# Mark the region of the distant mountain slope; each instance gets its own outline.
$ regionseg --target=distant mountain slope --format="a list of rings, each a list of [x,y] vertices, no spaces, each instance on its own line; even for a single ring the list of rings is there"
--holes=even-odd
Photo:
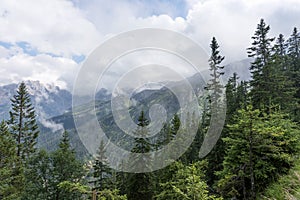
[[[130,151],[133,138],[122,132],[119,127],[115,124],[111,109],[111,96],[106,90],[102,90],[101,94],[96,94],[96,99],[95,106],[91,103],[81,105],[75,108],[73,112],[69,111],[59,116],[50,119],[55,123],[63,124],[64,128],[70,132],[72,146],[77,149],[78,154],[82,155],[86,155],[87,151],[83,145],[77,133],[73,119],[73,115],[80,115],[91,112],[95,107],[100,126],[107,135],[107,136],[111,138],[111,141]],[[148,110],[151,105],[158,104],[162,105],[167,111],[168,116],[167,117],[169,121],[173,115],[178,112],[180,107],[176,97],[174,95],[168,88],[178,88],[182,84],[181,80],[176,82],[165,83],[166,86],[159,89],[147,89],[134,93],[131,97],[131,101],[135,103],[129,108],[129,112],[132,117],[132,119],[136,121],[140,111],[144,110],[148,116]],[[235,72],[239,73],[240,80],[249,80],[250,78],[249,68],[250,64],[249,60],[244,60],[239,62],[233,63],[225,67],[225,73],[223,81],[226,82],[229,77]],[[39,142],[40,147],[44,147],[51,151],[59,141],[60,137],[58,132],[54,133],[49,129],[44,129],[40,137]],[[188,78],[188,80],[194,90],[198,95],[205,85],[205,83],[202,77],[207,75],[210,72],[206,71],[202,75],[196,74]],[[88,136],[89,132],[88,126],[84,135]],[[90,144],[94,146],[99,144]]]
[[[72,99],[71,93],[56,86],[50,85],[44,85],[37,81],[25,81],[36,111],[41,130],[41,133],[38,142],[39,147],[45,148],[49,150],[55,149],[61,137],[62,128],[70,132],[71,145],[77,150],[79,155],[87,155],[87,151],[81,142],[76,130],[71,109]],[[175,96],[168,88],[178,88],[183,83],[180,81],[170,82],[164,84],[167,86],[157,89],[147,89],[134,93],[130,99],[135,103],[129,110],[130,114],[135,121],[141,110],[145,110],[148,116],[148,108],[154,104],[161,104],[167,111],[169,120],[179,109],[179,105]],[[111,95],[106,89],[102,89],[95,95],[96,101],[96,110],[98,119],[102,128],[114,142],[126,141],[127,148],[130,149],[130,142],[132,139],[122,132],[114,122],[111,110]],[[223,80],[225,83],[234,72],[238,73],[240,80],[250,80],[250,74],[249,70],[251,60],[247,59],[226,65]],[[4,86],[0,86],[0,110],[1,118],[7,118],[10,107],[10,98],[14,95],[18,85],[16,83]],[[196,74],[188,78],[188,80],[197,95],[203,88],[205,83],[202,76],[209,76],[209,70]],[[92,103],[88,103],[76,107],[74,115],[84,112],[90,112],[94,107]],[[119,140],[121,138],[124,140]]]

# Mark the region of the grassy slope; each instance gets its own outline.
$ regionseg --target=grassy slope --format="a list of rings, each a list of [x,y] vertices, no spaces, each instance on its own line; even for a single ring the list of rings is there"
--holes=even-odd
[[[300,158],[294,167],[293,167],[287,175],[282,175],[284,176],[280,177],[278,181],[270,185],[266,190],[261,196],[259,199],[278,200],[299,200],[300,198]]]

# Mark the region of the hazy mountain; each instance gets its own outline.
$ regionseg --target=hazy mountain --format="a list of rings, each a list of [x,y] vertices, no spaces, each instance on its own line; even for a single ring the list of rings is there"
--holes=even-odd
[[[41,129],[41,133],[38,142],[39,146],[51,150],[55,149],[61,137],[62,130],[65,129],[70,132],[71,145],[77,150],[80,155],[86,155],[87,151],[81,142],[76,130],[71,109],[72,103],[72,96],[70,92],[53,85],[44,85],[37,81],[25,81],[26,85],[36,111],[37,116]],[[143,90],[135,91],[130,98],[132,104],[128,111],[135,122],[141,110],[145,110],[148,116],[148,111],[151,106],[155,104],[160,104],[166,109],[168,120],[178,111],[180,107],[176,97],[169,88],[180,91],[183,81],[165,82],[165,87],[155,88],[143,88]],[[104,132],[111,138],[112,142],[126,141],[127,148],[130,149],[130,145],[132,138],[121,131],[119,127],[115,124],[111,109],[111,95],[107,90],[102,88],[95,95],[96,100],[95,105],[98,120]],[[225,83],[234,72],[238,73],[240,80],[250,80],[250,74],[249,70],[251,60],[248,59],[230,64],[225,67],[225,74],[222,79]],[[7,118],[10,107],[10,99],[14,95],[18,85],[16,84],[11,84],[0,87],[0,112],[2,118]],[[197,95],[202,91],[205,85],[204,76],[209,76],[209,71],[205,71],[200,74],[196,74],[188,78],[187,80],[194,90]],[[89,112],[94,109],[93,103],[86,103],[76,107],[73,111],[76,114]]]

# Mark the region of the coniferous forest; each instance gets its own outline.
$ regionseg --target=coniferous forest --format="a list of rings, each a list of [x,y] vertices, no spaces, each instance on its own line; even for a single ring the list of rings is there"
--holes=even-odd
[[[251,60],[251,81],[239,81],[239,74],[235,73],[231,74],[224,88],[219,82],[224,74],[224,66],[223,61],[226,56],[222,54],[218,41],[213,36],[210,45],[210,57],[208,62],[211,75],[210,80],[205,88],[211,92],[201,118],[196,136],[191,146],[181,157],[170,165],[162,169],[147,173],[128,173],[116,171],[108,167],[105,144],[100,142],[96,157],[84,158],[76,155],[76,149],[71,146],[68,132],[64,130],[57,149],[53,151],[37,148],[37,139],[40,132],[36,118],[35,110],[24,82],[20,84],[11,101],[11,106],[8,120],[2,121],[0,125],[0,199],[7,200],[74,200],[78,199],[119,200],[185,200],[242,199],[248,200],[261,199],[300,199],[300,39],[300,33],[296,27],[291,29],[291,34],[286,36],[280,34],[275,38],[270,36],[270,26],[261,18],[251,37],[252,42],[247,49],[243,49]],[[226,118],[220,139],[209,154],[203,158],[199,159],[199,151],[210,122],[213,105],[219,101],[222,95],[221,89],[225,90],[226,100]],[[176,113],[169,122],[165,124],[159,141],[154,143],[142,137],[136,138],[131,151],[135,153],[146,153],[168,143],[175,138],[181,123]],[[137,120],[138,129],[133,132],[140,135],[144,135],[150,120],[142,110]],[[137,162],[132,158],[130,164],[134,166]]]

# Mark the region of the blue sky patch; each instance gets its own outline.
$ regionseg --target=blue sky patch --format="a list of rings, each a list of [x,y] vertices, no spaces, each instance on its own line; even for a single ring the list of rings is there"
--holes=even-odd
[[[8,49],[13,46],[13,44],[6,42],[0,41],[0,46],[2,46],[6,48],[7,49]]]
[[[85,60],[85,56],[83,55],[73,55],[72,58],[76,63],[80,63]]]
[[[143,6],[149,11],[144,13],[146,14],[144,15],[157,15],[166,14],[173,18],[180,17],[186,18],[188,11],[188,6],[184,0],[151,0],[153,1],[145,0],[128,0],[131,2],[139,2],[145,5]],[[143,16],[146,17],[148,16]]]
[[[38,53],[37,49],[32,47],[28,42],[22,41],[20,42],[18,42],[16,43],[18,47],[22,48],[22,49],[24,53],[29,55],[32,56],[36,56]]]

